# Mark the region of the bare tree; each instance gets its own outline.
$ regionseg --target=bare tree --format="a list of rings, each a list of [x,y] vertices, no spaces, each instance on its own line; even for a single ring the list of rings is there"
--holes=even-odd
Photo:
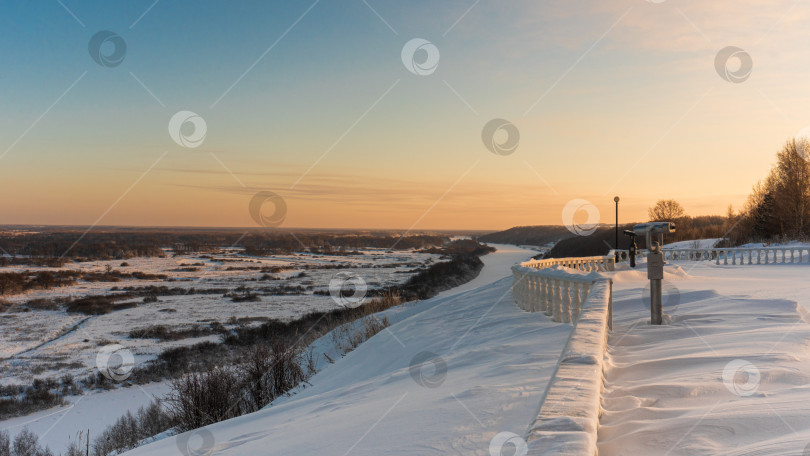
[[[806,233],[810,209],[810,168],[807,161],[803,157],[795,140],[790,140],[777,155],[777,163],[772,172],[774,176],[774,191],[776,198],[777,217],[781,220],[784,234],[791,236],[800,236]]]
[[[805,159],[804,146],[794,140],[787,142],[777,154],[777,162],[765,180],[760,182],[754,187],[743,212],[745,216],[744,227],[749,235],[756,238],[765,239],[777,237],[802,237],[810,234],[810,165]]]
[[[667,221],[677,219],[685,216],[685,211],[681,205],[676,200],[659,200],[654,206],[648,209],[648,213],[650,221]]]

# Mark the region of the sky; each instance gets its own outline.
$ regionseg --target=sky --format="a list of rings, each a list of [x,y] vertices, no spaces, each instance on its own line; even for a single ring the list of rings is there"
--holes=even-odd
[[[677,199],[690,215],[725,214],[729,205],[740,210],[752,186],[766,175],[783,143],[810,125],[810,28],[810,5],[793,0],[701,1],[594,0],[524,1],[468,0],[419,1],[363,0],[208,1],[204,0],[50,1],[0,1],[0,193],[0,224],[33,224],[185,226],[247,226],[408,229],[504,229],[512,226],[594,221],[613,223],[613,196],[620,196],[620,222],[645,221],[647,209],[660,199]]]

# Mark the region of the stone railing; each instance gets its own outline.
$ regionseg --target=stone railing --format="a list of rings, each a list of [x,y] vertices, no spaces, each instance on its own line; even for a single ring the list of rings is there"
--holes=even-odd
[[[603,275],[596,272],[585,274],[575,271],[571,271],[557,265],[543,269],[528,267],[523,263],[512,268],[514,278],[513,285],[513,294],[517,306],[523,310],[530,312],[543,312],[558,322],[576,322],[589,295],[592,288],[596,282],[607,280]]]
[[[666,260],[681,261],[713,261],[717,264],[731,265],[758,264],[787,264],[810,263],[810,247],[758,247],[754,248],[723,248],[701,249],[668,249],[662,250]]]
[[[529,261],[513,267],[514,282],[512,290],[517,307],[529,312],[543,312],[559,322],[571,322],[573,328],[541,400],[539,410],[526,435],[529,455],[595,455],[603,382],[603,367],[608,333],[612,326],[612,279],[598,271],[612,271],[615,267],[615,256],[604,257],[574,258]]]
[[[612,256],[618,260],[618,262],[622,262],[629,261],[630,257],[630,253],[629,250],[618,250],[612,249],[608,254],[608,256]],[[636,254],[636,258],[638,259],[645,256],[648,251],[639,249]]]
[[[528,445],[528,455],[595,455],[603,386],[604,357],[607,345],[608,330],[611,325],[612,311],[612,281],[606,278],[593,282],[588,297],[570,335],[544,393],[539,410],[525,437]]]
[[[615,270],[615,256],[611,255],[605,256],[582,257],[576,258],[559,258],[532,260],[522,263],[521,266],[528,267],[534,269],[543,269],[557,266],[589,272],[596,271],[606,272]]]

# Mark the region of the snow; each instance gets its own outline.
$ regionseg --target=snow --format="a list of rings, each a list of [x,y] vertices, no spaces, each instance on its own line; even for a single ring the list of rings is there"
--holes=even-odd
[[[167,381],[140,386],[86,394],[81,396],[68,396],[68,405],[38,412],[27,416],[14,418],[0,422],[0,429],[9,432],[13,438],[16,434],[26,428],[38,435],[42,446],[47,446],[57,454],[68,446],[68,439],[75,440],[78,434],[83,431],[85,437],[89,428],[92,440],[127,411],[135,412],[139,407],[147,405],[155,398],[165,395],[170,390]]]
[[[499,251],[482,258],[486,266],[474,281],[425,301],[406,304],[383,312],[393,324],[345,356],[338,356],[327,334],[312,345],[319,358],[319,371],[306,387],[260,411],[177,436],[168,437],[127,453],[135,455],[189,454],[189,448],[225,455],[401,455],[491,454],[490,443],[524,435],[537,416],[540,401],[572,327],[554,322],[541,313],[525,313],[516,308],[511,295],[510,265],[529,258],[533,251],[498,245]],[[611,275],[614,280],[614,329],[609,338],[604,370],[605,384],[597,442],[600,455],[809,454],[810,435],[810,297],[809,264],[716,265],[712,262],[676,261],[666,267],[664,288],[665,326],[649,326],[648,283],[643,261],[635,271],[621,263]],[[120,414],[146,402],[149,396],[132,387],[87,397],[70,409],[2,422],[0,428],[28,426],[37,433],[47,432],[45,440],[56,451],[63,449],[67,435],[74,435],[94,419],[93,434]],[[330,353],[337,362],[328,364],[321,354]]]
[[[311,386],[260,411],[176,437],[167,438],[128,453],[134,455],[177,454],[179,442],[189,438],[195,448],[206,438],[213,438],[213,452],[225,455],[296,455],[303,454],[402,455],[488,454],[491,438],[502,432],[524,433],[528,424],[535,418],[541,397],[570,331],[571,326],[554,323],[541,313],[525,313],[516,308],[509,290],[512,280],[508,265],[528,259],[533,252],[515,247],[498,246],[500,251],[483,257],[485,267],[472,290],[461,289],[417,304],[392,309],[390,331],[383,331],[313,377]],[[419,369],[418,360],[428,361]]]
[[[718,266],[708,262],[679,262],[667,267],[664,298],[666,325],[658,327],[649,326],[649,310],[644,301],[645,271],[620,271],[615,274],[614,331],[610,336],[603,402],[604,410],[598,435],[598,455],[657,454],[682,455],[709,454],[804,454],[810,441],[810,357],[808,350],[810,338],[806,309],[810,308],[810,284],[806,281],[808,265]]]

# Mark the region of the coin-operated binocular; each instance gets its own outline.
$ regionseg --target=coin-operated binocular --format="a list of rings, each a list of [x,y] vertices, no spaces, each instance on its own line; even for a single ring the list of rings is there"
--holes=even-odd
[[[636,235],[645,237],[647,249],[651,249],[652,245],[652,238],[654,235],[657,237],[658,245],[663,246],[663,240],[664,234],[676,233],[676,225],[672,222],[650,222],[648,223],[638,224],[633,227],[633,231]]]
[[[647,271],[650,282],[650,292],[651,324],[660,326],[663,322],[662,289],[662,284],[664,273],[664,268],[665,262],[662,250],[664,234],[670,234],[675,232],[676,228],[675,224],[671,222],[651,222],[634,226],[633,231],[636,235],[644,235],[646,238],[646,245],[649,250],[647,257]],[[657,238],[656,241],[651,240],[654,234]]]
[[[630,237],[631,241],[629,248],[629,259],[631,268],[636,268],[636,257],[637,251],[636,234],[634,231],[624,230],[623,233],[626,236]]]

